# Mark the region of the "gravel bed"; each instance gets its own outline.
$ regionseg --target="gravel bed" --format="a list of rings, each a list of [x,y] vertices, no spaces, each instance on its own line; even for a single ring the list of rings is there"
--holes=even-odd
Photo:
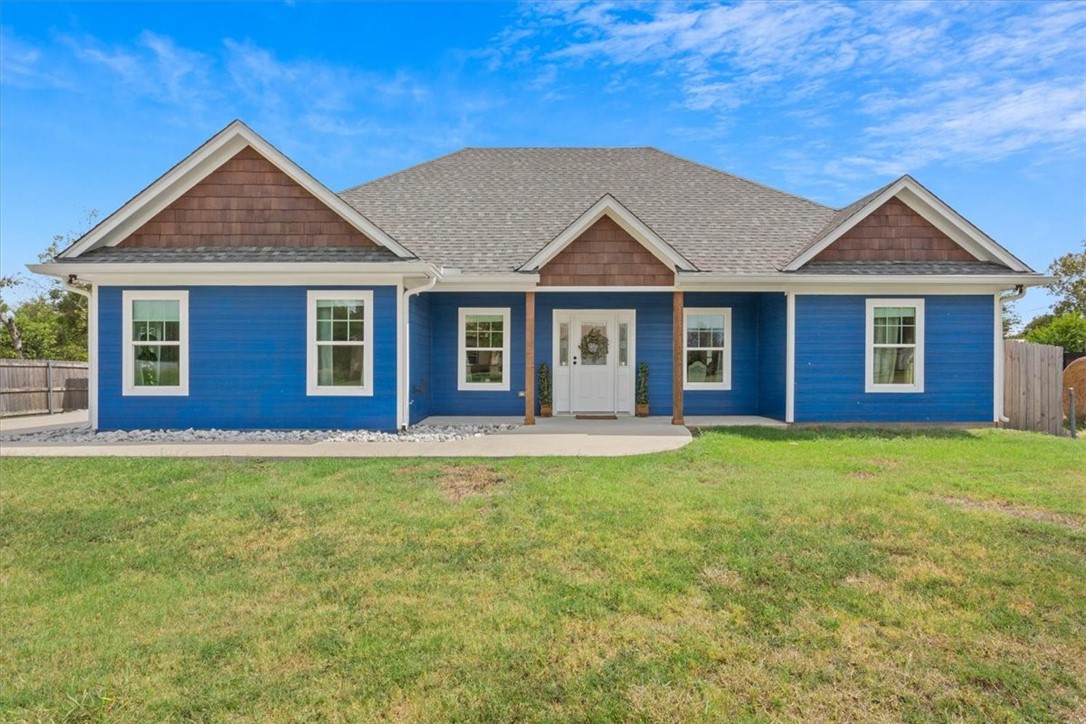
[[[95,432],[87,428],[70,428],[19,434],[5,435],[4,439],[14,442],[103,444],[134,443],[181,443],[196,442],[241,443],[274,442],[280,443],[311,442],[357,443],[362,442],[443,442],[478,437],[512,429],[517,425],[414,426],[401,433],[361,430],[177,430],[140,430]]]

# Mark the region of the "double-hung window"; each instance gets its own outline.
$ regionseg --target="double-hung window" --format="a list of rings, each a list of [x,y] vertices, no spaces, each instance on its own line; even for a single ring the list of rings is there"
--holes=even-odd
[[[509,365],[510,359],[510,308],[461,308],[459,312],[458,331],[458,389],[463,391],[492,390],[506,391],[510,389]]]
[[[373,292],[357,291],[309,291],[307,309],[307,394],[312,395],[372,395],[373,367]]]
[[[920,299],[868,299],[866,305],[866,392],[924,392],[924,301]]]
[[[189,375],[188,352],[188,291],[137,291],[131,290],[122,292],[124,339],[124,345],[122,362],[123,394],[152,396],[187,395]]]
[[[684,389],[691,390],[705,389],[731,390],[732,316],[730,308],[685,308],[683,312],[685,338],[684,363]]]

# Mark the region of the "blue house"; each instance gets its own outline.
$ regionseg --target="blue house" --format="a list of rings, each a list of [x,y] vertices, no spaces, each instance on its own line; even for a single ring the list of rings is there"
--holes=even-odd
[[[842,209],[832,209],[651,148],[469,148],[335,194],[242,123],[235,121],[57,256],[31,270],[90,286],[91,417],[95,428],[400,428],[431,416],[522,416],[529,425],[538,413],[536,379],[541,362],[552,369],[554,414],[633,415],[638,367],[648,365],[650,411],[682,424],[686,416],[760,415],[790,422],[890,422],[991,423],[1001,420],[1002,294],[1045,280],[907,175]]]

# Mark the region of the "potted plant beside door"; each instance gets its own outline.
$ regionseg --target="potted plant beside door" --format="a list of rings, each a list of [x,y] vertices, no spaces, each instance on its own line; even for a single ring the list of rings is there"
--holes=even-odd
[[[538,387],[540,411],[540,417],[552,417],[552,383],[550,366],[546,363],[540,363],[538,371]]]
[[[638,368],[635,395],[635,413],[637,417],[645,417],[649,416],[649,401],[648,397],[649,391],[648,384],[649,372],[649,368],[646,362],[641,362]]]

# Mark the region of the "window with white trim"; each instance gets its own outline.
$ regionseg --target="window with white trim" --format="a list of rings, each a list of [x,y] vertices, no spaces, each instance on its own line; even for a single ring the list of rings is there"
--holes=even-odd
[[[510,360],[510,308],[461,308],[459,312],[458,329],[458,389],[464,391],[487,390],[510,390],[509,366]]]
[[[868,299],[866,303],[866,348],[865,359],[867,392],[924,392],[924,301],[920,299]]]
[[[161,291],[129,290],[122,293],[124,337],[122,368],[124,395],[169,396],[188,395],[188,291]]]
[[[731,375],[732,337],[731,330],[732,310],[728,308],[683,308],[684,330],[684,389],[691,390],[707,389],[718,390],[731,390]]]
[[[320,291],[310,290],[307,297],[307,394],[312,395],[372,395],[373,361],[373,293],[369,291]]]

